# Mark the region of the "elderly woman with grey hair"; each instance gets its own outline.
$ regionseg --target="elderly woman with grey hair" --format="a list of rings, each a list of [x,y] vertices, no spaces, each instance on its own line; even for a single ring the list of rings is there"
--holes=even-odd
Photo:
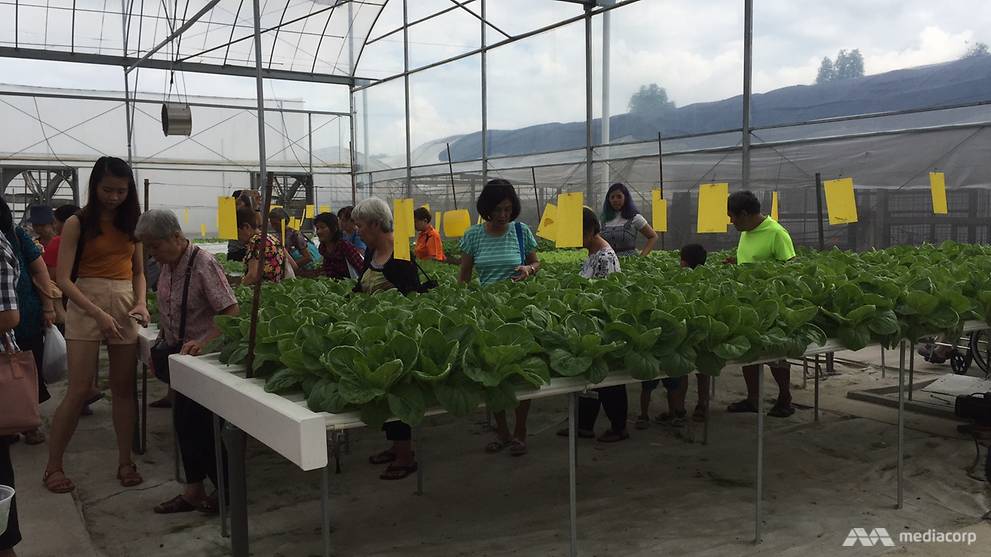
[[[416,264],[411,260],[395,259],[394,252],[393,216],[387,202],[377,198],[361,200],[354,208],[352,214],[358,233],[367,245],[363,268],[354,291],[372,295],[394,289],[405,295],[419,290],[420,284]],[[401,480],[418,470],[412,447],[412,432],[410,426],[402,422],[394,421],[383,425],[387,440],[392,441],[392,447],[368,458],[371,464],[389,464],[387,468],[379,477],[384,480]]]
[[[160,333],[158,346],[165,346],[164,351],[197,356],[220,332],[213,320],[218,315],[238,315],[239,309],[234,294],[220,265],[212,255],[193,245],[184,235],[176,217],[171,211],[152,210],[142,214],[134,234],[143,244],[146,252],[160,264],[161,270],[158,285],[159,323]],[[194,511],[215,512],[218,504],[216,493],[208,497],[202,482],[208,477],[218,486],[216,459],[214,448],[212,413],[177,391],[173,407],[173,419],[185,471],[186,485],[183,493],[155,507],[155,513],[164,514]],[[156,370],[156,375],[163,376],[166,370]]]

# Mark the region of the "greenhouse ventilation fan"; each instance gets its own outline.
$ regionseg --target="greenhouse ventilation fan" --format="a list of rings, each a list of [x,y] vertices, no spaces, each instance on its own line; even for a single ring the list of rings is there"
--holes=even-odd
[[[161,116],[163,131],[165,136],[190,136],[192,129],[192,118],[190,106],[184,103],[170,102],[165,102],[162,106]]]

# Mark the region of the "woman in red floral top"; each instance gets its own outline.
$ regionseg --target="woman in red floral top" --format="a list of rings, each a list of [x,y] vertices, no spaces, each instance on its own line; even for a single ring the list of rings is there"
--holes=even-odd
[[[284,278],[286,257],[286,251],[278,239],[269,234],[266,242],[262,242],[260,231],[257,226],[257,218],[254,211],[241,208],[237,212],[238,240],[246,245],[246,254],[245,258],[246,272],[240,284],[245,285],[251,285],[260,281],[279,282]]]
[[[324,276],[336,279],[343,279],[354,278],[348,267],[349,263],[357,275],[363,267],[363,258],[360,250],[344,239],[337,216],[332,213],[326,212],[315,216],[314,223],[316,233],[320,241],[319,251],[322,257],[322,269],[311,274],[307,272],[307,276]]]

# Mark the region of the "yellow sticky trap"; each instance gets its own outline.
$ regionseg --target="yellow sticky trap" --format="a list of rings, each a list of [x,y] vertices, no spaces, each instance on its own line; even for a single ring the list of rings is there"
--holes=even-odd
[[[305,210],[305,218],[307,218],[311,219],[315,217],[315,206],[313,205],[306,205]]]
[[[541,221],[538,226],[537,235],[542,238],[546,239],[550,241],[555,241],[555,234],[557,214],[557,207],[551,203],[547,203],[543,211]]]
[[[411,198],[395,199],[393,203],[394,223],[394,235],[401,236],[405,239],[412,238],[415,234],[415,230],[413,222],[413,201]]]
[[[205,239],[207,234],[207,225],[202,223],[201,224],[201,236],[204,240]]]
[[[323,204],[319,206],[319,213],[327,213],[331,212],[331,208],[330,205],[324,204]]]
[[[779,221],[779,201],[778,192],[772,192],[772,197],[771,218],[775,221]]]
[[[934,214],[947,215],[948,211],[945,184],[945,174],[942,172],[930,172],[929,176],[931,188],[932,204]]]
[[[227,240],[237,240],[236,208],[236,200],[229,196],[218,198],[218,234],[219,238]]]
[[[189,224],[190,210],[188,207],[183,209],[183,223],[185,224]]]
[[[484,221],[480,214],[479,215],[476,224],[482,225]]]
[[[654,189],[652,192],[652,226],[655,232],[667,232],[667,207],[666,200],[663,198],[659,189]]]
[[[301,223],[300,219],[290,218],[289,224],[289,228],[296,229],[294,230],[299,230],[301,227]]]
[[[434,215],[434,220],[433,225],[435,229],[440,229],[442,220],[442,214],[440,211],[436,211]]]
[[[409,237],[403,237],[399,234],[394,232],[394,253],[393,255],[395,259],[410,261],[411,259]]]
[[[281,235],[280,239],[283,246],[285,246],[286,230],[287,224],[286,220],[282,220],[280,221],[281,229]]]
[[[457,238],[462,237],[470,225],[470,215],[467,209],[446,211],[443,216],[443,223],[444,235],[449,238]]]
[[[858,218],[853,178],[843,178],[824,182],[824,188],[829,221],[830,225],[838,225],[858,222]]]
[[[428,203],[424,203],[421,207],[427,209],[428,213],[431,209],[430,206]]]
[[[700,184],[699,189],[698,202],[697,233],[726,233],[729,225],[729,220],[727,208],[728,200],[728,183],[716,183],[712,184]]]
[[[583,243],[583,193],[579,192],[559,194],[557,201],[557,222],[555,228],[555,240],[557,248],[565,248],[582,247]]]

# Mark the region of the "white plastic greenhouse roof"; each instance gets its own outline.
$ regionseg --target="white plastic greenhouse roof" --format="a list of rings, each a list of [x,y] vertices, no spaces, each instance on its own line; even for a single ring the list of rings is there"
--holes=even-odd
[[[253,0],[0,0],[0,57],[130,66],[150,52],[154,52],[140,66],[154,69],[255,76]],[[262,60],[266,77],[353,85],[366,45],[393,43],[389,54],[402,57],[403,32],[445,20],[448,25],[482,25],[482,0],[261,0]],[[495,43],[584,13],[584,4],[603,5],[614,2],[570,0],[501,0],[489,3],[485,24]],[[465,52],[456,48],[445,54],[455,56]]]

